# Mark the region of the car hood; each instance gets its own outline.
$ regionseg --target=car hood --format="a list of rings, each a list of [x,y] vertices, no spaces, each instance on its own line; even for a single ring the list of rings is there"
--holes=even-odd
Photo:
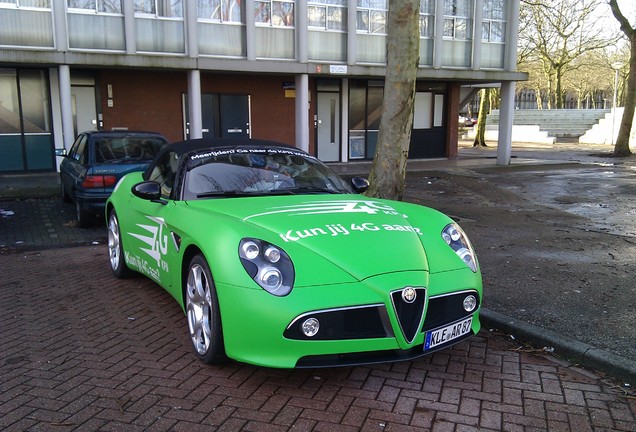
[[[304,195],[300,196],[285,196],[219,199],[194,201],[188,203],[193,206],[202,206],[222,213],[243,223],[265,229],[270,234],[268,240],[287,252],[296,266],[301,265],[298,258],[309,250],[334,264],[358,280],[381,274],[402,271],[428,271],[428,264],[422,240],[427,233],[426,227],[413,225],[406,214],[396,208],[399,203],[368,198],[358,195]],[[418,212],[433,211],[418,205]],[[245,233],[253,231],[245,228]]]

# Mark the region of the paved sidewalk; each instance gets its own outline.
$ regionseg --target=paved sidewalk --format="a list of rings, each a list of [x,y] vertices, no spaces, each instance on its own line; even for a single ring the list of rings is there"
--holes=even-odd
[[[0,429],[7,431],[159,431],[236,430],[255,431],[636,431],[636,400],[633,393],[620,382],[605,378],[512,340],[508,335],[486,329],[478,336],[449,349],[415,361],[360,367],[302,370],[274,370],[231,362],[222,367],[204,366],[191,352],[185,317],[175,301],[154,283],[141,277],[121,281],[110,274],[104,245],[6,253],[0,256],[3,272],[0,288],[0,412]]]

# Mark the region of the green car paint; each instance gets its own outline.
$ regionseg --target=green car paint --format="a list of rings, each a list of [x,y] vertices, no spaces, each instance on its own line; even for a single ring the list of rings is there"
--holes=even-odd
[[[210,268],[218,297],[225,354],[231,359],[262,366],[287,368],[358,364],[414,358],[427,352],[425,346],[439,343],[430,351],[450,345],[481,330],[478,316],[482,293],[482,283],[478,264],[473,272],[442,237],[442,230],[454,221],[436,210],[408,203],[375,199],[356,194],[302,194],[230,197],[188,200],[144,200],[131,193],[133,187],[145,180],[141,173],[131,173],[121,180],[108,202],[107,211],[117,210],[124,257],[128,268],[148,276],[169,292],[185,310],[184,287],[188,263],[196,251],[202,253]],[[256,283],[239,259],[239,244],[246,238],[259,240],[278,248],[288,256],[293,266],[294,278],[292,290],[285,296],[272,295]],[[354,323],[357,332],[352,337],[342,336],[313,340],[309,337],[288,336],[298,321],[310,316],[339,320],[340,310],[351,311],[353,317],[378,316],[374,331],[385,334],[366,336],[364,323]],[[436,304],[440,305],[457,293],[473,293],[477,299],[477,309],[454,317],[450,322],[439,322],[436,329],[458,322],[464,324],[432,336],[439,337],[458,331],[447,343],[430,342],[432,329],[421,331]],[[403,329],[397,310],[402,307],[396,299],[405,287],[416,287],[418,295],[425,295],[424,311],[415,334],[409,337]]]

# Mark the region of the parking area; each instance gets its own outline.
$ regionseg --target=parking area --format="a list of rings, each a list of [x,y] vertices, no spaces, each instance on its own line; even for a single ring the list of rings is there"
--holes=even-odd
[[[0,426],[5,431],[134,430],[357,431],[470,431],[549,431],[636,430],[636,399],[621,382],[587,371],[538,349],[532,349],[499,332],[485,329],[480,335],[453,348],[415,361],[345,368],[298,370],[275,370],[230,362],[221,367],[205,366],[192,354],[184,316],[177,303],[155,284],[143,278],[120,280],[110,276],[105,245],[97,245],[4,252],[0,257],[3,270],[0,298]]]

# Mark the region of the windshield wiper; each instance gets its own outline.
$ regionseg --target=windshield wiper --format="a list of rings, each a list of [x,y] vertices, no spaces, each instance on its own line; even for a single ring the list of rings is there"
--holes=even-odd
[[[344,193],[343,192],[343,191],[326,188],[316,187],[303,187],[299,188],[293,189],[295,193],[306,193],[310,194],[315,193],[338,194]]]
[[[241,191],[234,190],[226,191],[214,191],[202,193],[196,195],[197,198],[229,197],[251,197],[260,196],[283,195],[292,195],[296,194],[297,190],[295,189],[276,189],[272,190]]]

